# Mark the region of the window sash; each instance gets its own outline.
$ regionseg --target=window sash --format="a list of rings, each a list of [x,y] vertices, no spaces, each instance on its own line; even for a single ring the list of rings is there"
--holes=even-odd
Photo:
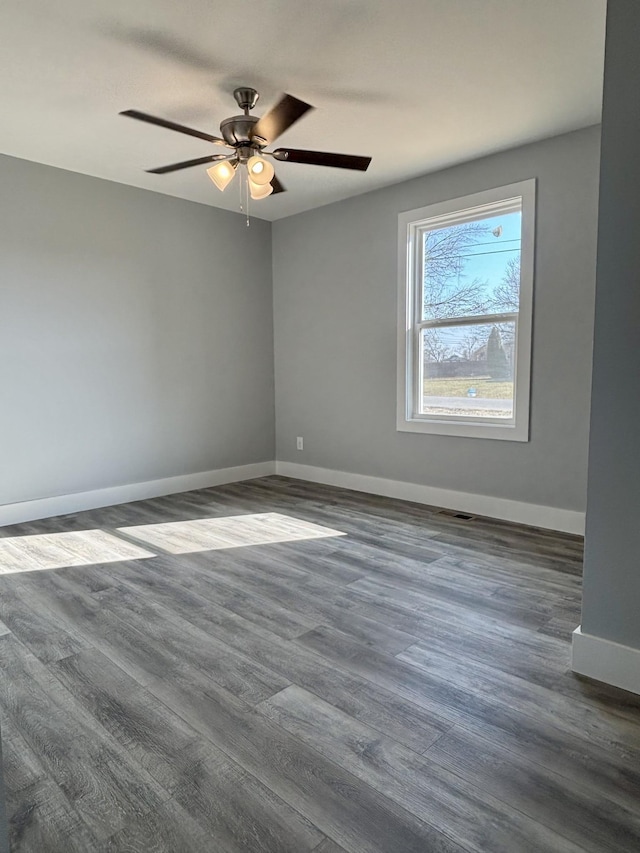
[[[501,425],[507,427],[515,426],[517,415],[518,352],[518,334],[519,330],[518,313],[491,316],[496,317],[502,317],[504,322],[508,321],[515,323],[513,356],[514,360],[513,377],[512,414],[511,418],[492,418],[479,416],[449,415],[441,415],[433,413],[425,413],[421,411],[424,394],[424,360],[420,342],[420,336],[423,328],[435,328],[439,326],[464,325],[483,325],[483,317],[479,323],[476,317],[472,323],[452,323],[448,320],[437,324],[431,323],[425,323],[417,324],[411,335],[411,372],[413,380],[409,410],[411,419],[424,422],[435,421],[443,423],[459,423],[473,425]]]

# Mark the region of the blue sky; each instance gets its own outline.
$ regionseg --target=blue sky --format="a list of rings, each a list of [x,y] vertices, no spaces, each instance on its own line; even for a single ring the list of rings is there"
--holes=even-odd
[[[522,216],[520,212],[516,212],[504,215],[492,217],[481,222],[491,232],[499,226],[503,229],[501,236],[496,238],[490,232],[488,237],[482,238],[478,244],[471,248],[466,256],[466,263],[464,269],[465,276],[470,280],[476,278],[489,280],[492,286],[499,284],[503,276],[505,268],[509,260],[519,255],[521,240],[521,222]]]
[[[501,282],[508,262],[519,255],[521,246],[521,211],[507,214],[490,217],[479,222],[487,228],[488,235],[480,237],[477,244],[469,248],[464,256],[463,272],[460,277],[460,283],[477,279],[488,282],[487,295]],[[496,238],[492,233],[498,226],[502,226],[502,234]]]

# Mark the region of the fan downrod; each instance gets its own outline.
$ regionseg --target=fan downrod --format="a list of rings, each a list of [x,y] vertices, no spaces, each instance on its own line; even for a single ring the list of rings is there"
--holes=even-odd
[[[254,108],[259,98],[259,93],[254,89],[250,87],[237,87],[233,93],[234,97],[239,107],[247,114]]]

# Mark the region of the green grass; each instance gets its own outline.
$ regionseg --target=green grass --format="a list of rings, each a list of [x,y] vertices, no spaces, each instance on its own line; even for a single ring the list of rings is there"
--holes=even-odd
[[[473,377],[469,378],[450,378],[428,379],[424,381],[424,394],[429,396],[456,397],[466,397],[468,389],[472,387],[476,389],[476,397],[492,399],[511,399],[513,395],[513,382],[508,381],[500,382],[495,382],[483,377]]]

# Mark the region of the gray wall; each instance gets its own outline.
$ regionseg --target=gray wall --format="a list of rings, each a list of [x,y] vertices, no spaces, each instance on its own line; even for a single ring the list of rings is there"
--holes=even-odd
[[[640,527],[637,515],[640,505],[640,453],[638,445],[640,422],[640,177],[637,160],[640,149],[640,53],[640,6],[636,0],[610,0],[608,12],[603,121],[595,335],[587,516],[582,631],[640,649]]]
[[[276,222],[273,228],[277,459],[575,510],[585,507],[597,209],[599,128],[591,128],[503,153]],[[396,385],[397,213],[531,177],[538,177],[538,201],[531,435],[529,444],[402,433],[395,429]],[[295,436],[304,436],[305,451],[295,450]]]
[[[12,158],[0,156],[0,449],[0,504],[272,459],[274,454],[271,224],[254,219],[249,229],[240,215]]]

